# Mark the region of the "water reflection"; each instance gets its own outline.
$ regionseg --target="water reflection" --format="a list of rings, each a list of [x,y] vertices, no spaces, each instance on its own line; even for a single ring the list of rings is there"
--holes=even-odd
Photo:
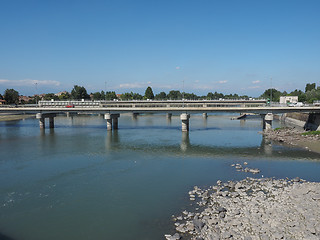
[[[107,137],[106,135],[105,145],[107,150],[113,150],[118,148],[120,141],[118,130],[115,130],[111,131],[107,131]]]
[[[198,157],[223,157],[227,156],[248,157],[265,157],[269,158],[280,157],[286,159],[300,158],[305,159],[306,154],[306,150],[299,148],[290,147],[274,144],[268,139],[261,137],[260,145],[254,146],[219,146],[200,144],[191,144],[192,136],[189,132],[182,132],[180,145],[177,148],[176,142],[168,143],[161,143],[163,144],[135,141],[129,141],[125,138],[121,141],[120,135],[121,131],[108,131],[106,137],[106,149],[109,151],[115,150],[120,151],[130,150],[134,151],[141,150],[147,152],[178,156],[180,154]],[[316,153],[308,152],[308,159],[318,160],[320,156]]]
[[[188,150],[188,147],[189,149],[191,145],[190,144],[189,132],[182,132],[182,138],[180,146],[181,151],[184,152]]]

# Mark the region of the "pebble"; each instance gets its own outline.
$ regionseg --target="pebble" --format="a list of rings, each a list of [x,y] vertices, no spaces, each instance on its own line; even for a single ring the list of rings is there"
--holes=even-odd
[[[246,240],[265,239],[320,239],[320,183],[310,182],[297,178],[291,179],[257,178],[249,178],[239,181],[231,181],[224,183],[219,180],[216,185],[203,190],[198,187],[193,188],[197,191],[191,193],[198,200],[197,205],[202,207],[197,207],[192,211],[182,211],[184,218],[177,217],[180,222],[175,224],[176,231],[181,233],[184,239],[222,239]],[[180,234],[176,233],[172,235],[165,235],[167,240],[174,240],[181,239]],[[229,189],[229,191],[222,191],[222,189]],[[236,164],[233,166],[240,166]]]

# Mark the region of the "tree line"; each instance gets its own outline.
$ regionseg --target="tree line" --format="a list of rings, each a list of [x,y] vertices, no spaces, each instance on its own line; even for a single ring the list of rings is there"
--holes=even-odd
[[[288,94],[286,91],[281,92],[273,88],[267,89],[260,97],[265,99],[269,99],[274,102],[279,102],[281,96],[298,96],[298,100],[299,102],[308,103],[312,103],[316,101],[320,100],[320,86],[316,87],[316,83],[307,83],[305,87],[305,91],[300,90],[296,89]]]
[[[193,93],[180,92],[179,90],[172,90],[167,93],[163,91],[157,94],[154,94],[152,88],[148,85],[144,95],[132,92],[128,92],[118,95],[113,91],[101,91],[88,94],[86,87],[75,85],[69,94],[69,92],[63,92],[59,95],[52,93],[43,94],[42,96],[37,95],[33,96],[29,101],[25,102],[19,100],[19,92],[13,89],[6,89],[3,96],[0,93],[0,99],[5,100],[7,104],[31,103],[35,103],[41,100],[78,100],[82,99],[91,100],[180,100],[184,99],[189,100],[201,100],[238,99],[247,99],[251,98],[246,95],[230,94],[224,95],[226,94],[215,92],[209,92],[207,95],[199,96]],[[320,87],[316,87],[316,83],[307,83],[304,91],[297,89],[289,93],[279,91],[273,88],[268,89],[258,98],[268,99],[274,102],[279,102],[280,96],[298,96],[298,100],[301,102],[306,102],[311,103],[316,100],[320,100]]]

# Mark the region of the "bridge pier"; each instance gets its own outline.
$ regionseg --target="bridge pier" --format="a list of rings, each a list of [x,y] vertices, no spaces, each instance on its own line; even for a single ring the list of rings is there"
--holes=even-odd
[[[118,129],[118,119],[120,116],[120,114],[115,114],[105,113],[104,115],[104,119],[108,120],[107,121],[107,130]]]
[[[182,131],[185,132],[189,131],[189,122],[190,114],[184,113],[183,112],[180,116],[180,117],[182,124]]]
[[[54,117],[57,115],[54,113],[37,113],[36,115],[36,119],[39,119],[39,125],[40,129],[45,129],[45,118],[49,118],[49,128],[54,128]]]
[[[208,116],[207,113],[203,113],[202,115],[204,119],[205,117],[205,120]]]
[[[171,120],[172,114],[173,113],[167,113],[166,116],[167,119],[170,120]]]
[[[138,115],[140,114],[138,113],[133,112],[132,114],[132,118],[136,120]]]
[[[261,114],[261,115],[263,119],[263,129],[264,131],[268,131],[272,129],[272,125],[273,115],[272,113],[267,113],[269,114]]]
[[[54,128],[54,117],[50,116],[52,117],[49,117],[49,128]]]

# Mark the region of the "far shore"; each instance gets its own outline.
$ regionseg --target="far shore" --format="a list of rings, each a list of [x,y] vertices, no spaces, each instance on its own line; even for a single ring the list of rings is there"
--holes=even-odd
[[[12,121],[21,120],[29,118],[31,118],[35,117],[35,114],[18,114],[20,115],[12,114],[0,114],[0,122],[3,121]]]

